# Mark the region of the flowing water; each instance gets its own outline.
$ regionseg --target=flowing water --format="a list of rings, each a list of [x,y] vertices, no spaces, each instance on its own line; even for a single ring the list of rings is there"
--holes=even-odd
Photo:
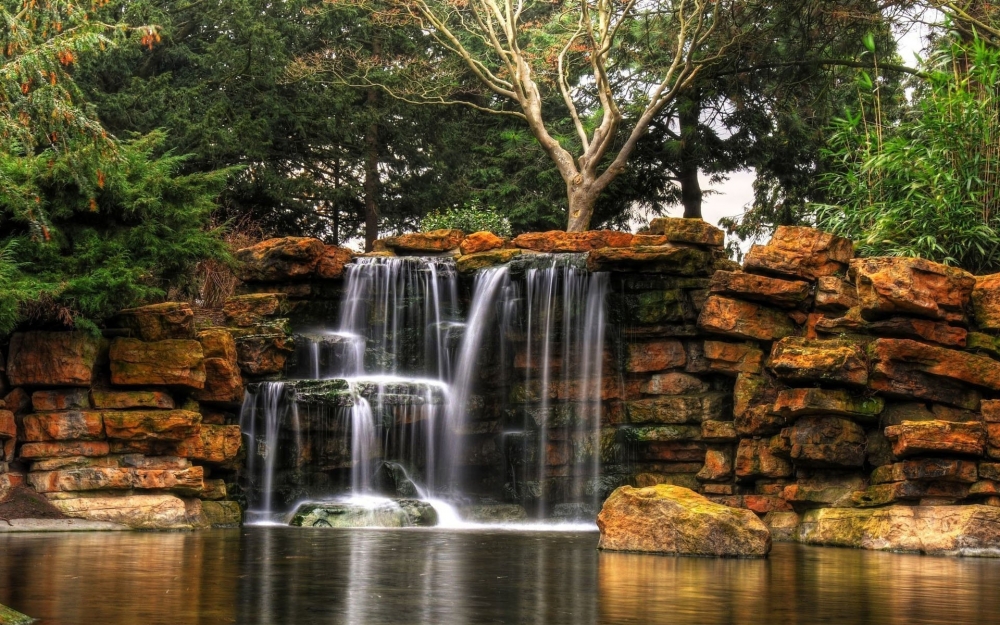
[[[134,533],[0,534],[0,602],[39,619],[40,625],[99,623],[103,625],[209,625],[236,623],[243,625],[379,624],[454,625],[489,623],[569,625],[808,624],[956,625],[1000,622],[996,589],[1000,584],[1000,560],[944,558],[777,544],[768,560],[731,560],[663,557],[597,552],[597,533],[427,530],[314,530],[277,526],[187,533]]]

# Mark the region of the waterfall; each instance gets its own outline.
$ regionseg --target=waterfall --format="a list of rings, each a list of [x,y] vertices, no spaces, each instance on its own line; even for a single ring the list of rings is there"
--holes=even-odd
[[[297,406],[294,402],[286,401],[286,382],[265,382],[247,390],[241,411],[240,426],[248,449],[247,460],[247,472],[253,485],[259,488],[259,496],[254,507],[249,511],[253,516],[266,521],[271,521],[275,511],[275,481],[282,441],[281,434],[290,431],[293,435],[293,458],[297,459],[302,448]]]

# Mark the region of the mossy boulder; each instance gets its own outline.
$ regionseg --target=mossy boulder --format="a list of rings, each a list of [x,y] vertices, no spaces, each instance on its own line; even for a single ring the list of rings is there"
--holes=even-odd
[[[493,249],[493,250],[463,255],[456,262],[457,271],[461,274],[469,274],[485,268],[507,263],[522,254],[521,249]]]
[[[302,504],[296,510],[289,525],[300,527],[336,528],[377,527],[426,527],[438,525],[437,513],[428,502],[412,499],[397,499],[395,500],[377,500],[371,503],[365,502],[319,502]]]

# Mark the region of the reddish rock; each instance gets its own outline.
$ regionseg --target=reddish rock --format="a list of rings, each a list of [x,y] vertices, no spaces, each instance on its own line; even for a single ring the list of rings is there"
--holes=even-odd
[[[521,234],[513,239],[512,243],[516,248],[525,249],[541,252],[584,252],[604,248],[621,248],[632,245],[633,234],[607,230],[599,230],[580,232],[557,231],[552,231]]]
[[[101,349],[101,340],[83,332],[26,332],[13,334],[10,341],[6,370],[9,383],[14,386],[90,386],[93,374]]]
[[[760,373],[763,359],[763,352],[753,344],[737,344],[718,341],[704,341],[702,354],[708,364],[708,370],[735,376],[741,373]]]
[[[465,236],[463,231],[456,229],[440,229],[421,233],[410,233],[384,239],[382,241],[386,248],[397,253],[431,253],[442,252],[457,249],[460,245]]]
[[[971,295],[976,324],[980,329],[995,330],[1000,329],[1000,273],[975,277],[975,285]]]
[[[996,481],[1000,481],[1000,463],[980,462],[978,466],[978,477],[981,479]]]
[[[904,399],[916,398],[942,402],[970,410],[977,409],[981,401],[981,394],[961,382],[929,374],[910,364],[890,361],[881,361],[874,364],[869,388],[888,396]]]
[[[759,515],[764,515],[773,512],[784,512],[793,510],[792,506],[782,498],[774,496],[748,494],[743,497],[743,506]]]
[[[819,506],[826,507],[849,507],[853,506],[852,498],[854,493],[865,488],[865,479],[858,474],[843,474],[835,473],[818,477],[802,479],[783,487],[781,497],[792,504],[802,508],[807,508]]]
[[[463,255],[472,254],[502,248],[504,244],[504,240],[491,232],[485,231],[481,231],[470,234],[464,239],[460,245],[460,250]]]
[[[947,346],[958,347],[966,347],[968,333],[966,329],[949,325],[945,323],[922,319],[896,317],[888,319],[867,323],[867,330],[871,333],[884,336],[896,336],[917,338]]]
[[[610,248],[595,249],[588,253],[587,267],[591,271],[637,271],[689,277],[709,275],[712,271],[713,258],[710,252],[700,249],[684,247],[648,246],[635,246],[624,248]]]
[[[769,244],[765,246],[754,245],[746,257],[744,265],[746,270],[755,273],[764,273],[815,280],[820,277],[833,275],[844,271],[853,256],[853,246],[852,241],[811,228],[804,227],[780,226],[776,230]]]
[[[795,324],[787,315],[779,311],[748,302],[715,296],[710,296],[706,302],[698,319],[698,327],[708,332],[722,334],[736,338],[771,341],[794,335],[797,331]]]
[[[700,423],[708,419],[720,417],[727,413],[730,399],[727,393],[705,393],[696,395],[664,396],[652,399],[644,399],[624,402],[627,422],[633,424],[661,423],[665,424]]]
[[[942,481],[966,483],[971,484],[977,481],[977,467],[975,462],[967,460],[931,458],[920,458],[878,467],[871,473],[871,480],[873,484],[900,482],[907,480],[928,481]]]
[[[201,415],[196,412],[184,410],[161,411],[157,410],[139,410],[135,411],[108,411],[103,413],[104,426],[108,438],[126,440],[181,441],[197,433],[201,425]]]
[[[283,293],[257,293],[245,295],[234,296],[227,299],[223,306],[226,324],[231,326],[250,327],[260,324],[265,318],[274,317],[283,313],[287,296]]]
[[[818,278],[815,299],[815,308],[820,311],[837,313],[842,312],[857,306],[857,290],[854,284],[836,276],[825,276]]]
[[[983,420],[989,423],[1000,423],[1000,400],[983,400],[981,403],[981,411]]]
[[[90,395],[94,407],[100,409],[158,408],[163,409],[172,409],[176,406],[170,394],[160,391],[107,391],[94,389]]]
[[[353,252],[348,249],[335,246],[326,246],[315,267],[314,274],[316,278],[330,280],[339,279],[344,275],[347,264],[350,263],[354,256]]]
[[[166,339],[183,339],[194,338],[194,313],[189,303],[179,302],[166,302],[157,304],[124,310],[119,313],[119,320],[123,327],[131,329],[136,337],[144,341],[158,341]]]
[[[736,457],[735,474],[738,479],[745,480],[759,478],[779,478],[791,476],[793,472],[792,467],[788,461],[774,454],[771,441],[767,439],[744,439],[739,442]]]
[[[870,351],[872,358],[876,363],[876,372],[880,363],[900,363],[913,370],[923,372],[934,376],[946,378],[996,391],[1000,389],[1000,365],[991,358],[936,346],[929,345],[908,339],[877,339],[871,346]]]
[[[197,494],[203,489],[204,469],[201,467],[191,467],[180,470],[154,470],[108,467],[89,467],[62,471],[40,472],[28,473],[28,482],[37,492],[44,493],[104,490],[129,490],[133,489],[152,490],[169,490],[180,493]]]
[[[228,331],[221,329],[208,329],[197,334],[205,355],[204,365],[206,373],[205,387],[193,396],[197,401],[231,403],[242,401],[243,396],[243,385],[238,363],[238,356],[235,342]]]
[[[31,396],[32,408],[36,411],[46,411],[86,409],[90,407],[89,394],[86,389],[76,388],[56,390],[36,391]]]
[[[20,447],[20,457],[24,459],[45,458],[57,458],[79,456],[94,457],[107,456],[110,452],[108,441],[70,441],[68,442],[48,442],[26,443]]]
[[[793,381],[816,382],[831,382],[862,386],[866,384],[868,377],[868,371],[863,352],[859,345],[853,341],[837,339],[819,340],[810,340],[797,337],[788,337],[778,342],[773,346],[768,366],[780,378]]]
[[[172,386],[199,389],[204,387],[206,376],[202,346],[198,341],[177,339],[148,342],[125,338],[118,338],[112,342],[110,352],[112,384],[130,386],[144,385],[155,386]]]
[[[92,411],[68,411],[64,412],[47,412],[28,415],[23,418],[24,440],[30,442],[80,440],[98,440],[104,438],[103,420],[100,412]]]
[[[774,414],[770,411],[770,405],[759,405],[751,407],[734,418],[737,433],[743,437],[749,437],[766,436],[778,433],[787,423],[786,419],[780,415]]]
[[[5,440],[12,440],[16,438],[17,434],[17,427],[14,413],[8,410],[0,410],[0,439]]]
[[[264,375],[282,373],[288,359],[294,351],[292,341],[283,333],[269,333],[244,336],[235,338],[238,356],[238,363],[241,370],[248,375]]]
[[[701,437],[707,442],[735,442],[737,439],[737,434],[734,422],[730,421],[706,420],[701,423],[702,428]]]
[[[238,250],[234,256],[242,263],[239,273],[241,279],[248,282],[277,282],[285,280],[305,278],[312,274],[317,264],[326,251],[326,247],[319,239],[303,237],[285,237],[267,240],[250,247]]]
[[[964,311],[970,300],[975,281],[974,277],[966,271],[922,259],[897,257],[855,259],[851,264],[851,276],[855,279],[861,313],[866,319],[875,319],[899,314],[912,315],[947,321],[962,321],[965,316]]]
[[[684,366],[687,357],[683,345],[680,341],[670,339],[654,342],[632,344],[628,345],[629,358],[625,369],[629,372],[636,373],[658,371]]]
[[[12,411],[16,415],[20,415],[29,412],[32,408],[30,396],[24,389],[19,387],[13,389],[5,396],[3,400],[5,408]]]
[[[176,451],[177,455],[195,460],[217,464],[227,468],[235,468],[242,448],[242,437],[239,425],[208,425],[202,424],[199,433],[190,436],[177,444]]]
[[[678,395],[700,393],[708,391],[710,385],[706,382],[697,377],[685,373],[671,372],[672,373],[657,374],[653,375],[650,380],[642,385],[642,392],[647,394],[666,395]]]
[[[671,462],[694,462],[703,463],[706,452],[705,446],[699,443],[684,441],[662,441],[648,444],[644,449],[640,449],[639,453],[643,460]]]
[[[766,404],[770,405],[775,399],[778,389],[778,385],[774,379],[767,375],[759,374],[739,373],[734,386],[733,394],[734,404],[733,413],[735,417],[743,416],[752,406]]]
[[[865,459],[865,449],[867,440],[863,429],[852,421],[834,416],[802,417],[791,427],[782,432],[782,437],[788,439],[791,447],[791,457],[796,466],[834,468],[863,466]]]
[[[811,415],[828,415],[848,417],[861,422],[877,422],[885,404],[883,398],[852,395],[849,391],[837,389],[802,388],[804,389],[789,389],[778,392],[773,411],[790,419]]]
[[[723,247],[725,235],[723,231],[701,219],[689,218],[655,218],[649,223],[648,235],[660,237],[666,242],[709,246],[714,247]],[[644,235],[636,235],[640,237]]]
[[[786,280],[760,275],[741,272],[717,271],[713,274],[710,289],[711,293],[732,297],[736,299],[758,301],[776,306],[793,308],[803,303],[810,295],[811,287],[808,282]]]
[[[893,454],[899,458],[920,454],[946,453],[978,456],[983,454],[986,443],[986,433],[984,425],[978,422],[956,422],[934,421],[912,422],[907,421],[900,424],[886,427],[884,434],[893,443]]]

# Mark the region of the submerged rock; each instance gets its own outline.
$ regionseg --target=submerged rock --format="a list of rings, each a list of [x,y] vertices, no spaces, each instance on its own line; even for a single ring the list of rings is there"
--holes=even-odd
[[[464,520],[479,523],[501,523],[526,521],[527,513],[523,506],[516,504],[479,504],[460,507],[460,515]]]
[[[684,555],[736,557],[764,557],[771,549],[771,538],[769,530],[753,512],[717,504],[686,488],[661,484],[656,486],[638,489],[627,486],[617,489],[604,504],[597,521],[601,534],[598,549]]]
[[[438,516],[434,508],[428,502],[412,499],[397,499],[393,500],[378,500],[371,502],[315,502],[301,504],[296,510],[289,525],[300,527],[323,527],[346,528],[373,527],[428,527],[438,525]]]

